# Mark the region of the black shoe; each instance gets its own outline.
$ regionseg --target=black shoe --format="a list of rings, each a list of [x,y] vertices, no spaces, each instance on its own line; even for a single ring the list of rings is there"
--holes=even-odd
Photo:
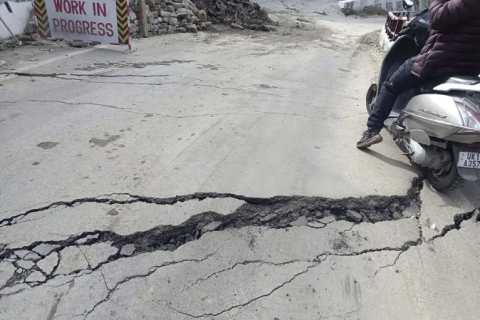
[[[357,148],[361,149],[370,147],[371,146],[375,144],[377,144],[383,141],[382,137],[378,131],[374,131],[369,129],[363,133],[362,138],[357,143]]]

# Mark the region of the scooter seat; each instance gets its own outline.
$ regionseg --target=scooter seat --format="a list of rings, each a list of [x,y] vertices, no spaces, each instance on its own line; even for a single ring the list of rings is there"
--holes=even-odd
[[[444,75],[432,78],[428,80],[415,90],[418,93],[425,93],[432,92],[435,87],[442,84],[446,83],[453,84],[468,85],[472,85],[480,83],[480,76],[454,76],[450,75]]]
[[[464,76],[457,76],[455,77],[451,77],[445,82],[448,83],[457,84],[468,85],[472,85],[476,84],[480,82],[480,77]]]

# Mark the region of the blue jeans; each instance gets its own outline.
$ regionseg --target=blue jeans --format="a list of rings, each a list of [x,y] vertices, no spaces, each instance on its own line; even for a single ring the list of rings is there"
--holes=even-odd
[[[412,58],[403,63],[398,70],[389,76],[383,84],[377,97],[373,112],[368,119],[367,125],[369,130],[380,132],[384,125],[384,121],[388,118],[399,95],[421,84],[423,80],[411,74],[414,58]]]

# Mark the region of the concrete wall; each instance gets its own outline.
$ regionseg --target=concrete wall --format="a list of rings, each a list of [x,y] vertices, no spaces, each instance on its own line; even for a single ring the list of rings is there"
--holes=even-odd
[[[8,1],[9,4],[13,12],[11,13],[8,11],[4,1],[0,1],[0,16],[14,34],[17,35],[23,34],[23,32],[27,24],[33,9],[31,1],[16,2]],[[11,36],[3,24],[0,21],[0,39],[8,38]]]

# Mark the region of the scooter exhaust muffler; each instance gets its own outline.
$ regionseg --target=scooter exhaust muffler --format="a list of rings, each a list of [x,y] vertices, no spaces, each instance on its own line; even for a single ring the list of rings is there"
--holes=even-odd
[[[426,148],[411,138],[408,138],[404,140],[405,147],[409,150],[411,159],[420,166],[439,170],[446,164],[452,161],[452,155],[447,151],[439,148],[433,147],[428,147]]]

